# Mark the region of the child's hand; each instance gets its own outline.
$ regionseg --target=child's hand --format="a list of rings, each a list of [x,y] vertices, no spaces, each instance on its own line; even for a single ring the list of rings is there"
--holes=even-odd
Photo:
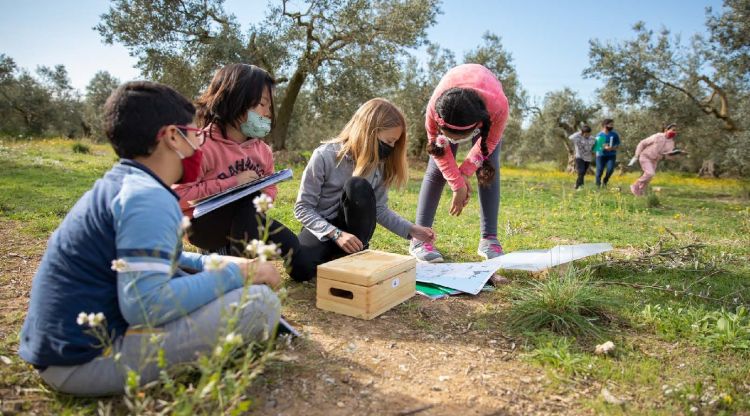
[[[259,178],[259,176],[255,171],[251,170],[246,170],[241,172],[236,175],[238,185],[241,185],[250,182]]]
[[[342,231],[341,235],[334,242],[343,250],[348,254],[352,254],[361,251],[364,247],[363,243],[355,236],[352,234]]]
[[[281,277],[273,264],[256,260],[232,256],[222,256],[226,259],[238,265],[240,268],[242,274],[246,280],[252,280],[252,284],[265,284],[273,289],[277,289],[279,286],[281,281]]]
[[[436,237],[434,232],[431,228],[418,225],[414,224],[411,228],[410,235],[417,240],[429,243],[433,243]]]
[[[271,263],[254,260],[254,266],[250,269],[254,272],[252,276],[252,284],[264,284],[275,290],[279,288],[281,283],[281,277],[275,266]]]
[[[463,209],[466,205],[468,201],[469,192],[467,187],[465,186],[454,191],[450,210],[450,214],[456,216],[460,215]]]

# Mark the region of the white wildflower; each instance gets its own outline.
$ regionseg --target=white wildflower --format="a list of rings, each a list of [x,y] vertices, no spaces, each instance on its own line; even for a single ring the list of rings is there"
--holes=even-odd
[[[266,244],[262,241],[254,239],[246,246],[246,250],[248,254],[251,258],[257,257],[261,262],[265,262],[269,259],[272,259],[281,254],[281,251],[275,243]]]
[[[263,244],[264,243],[256,239],[252,239],[246,247],[246,251],[248,255],[252,258],[256,257],[259,251],[259,246]]]
[[[209,271],[214,270],[218,270],[222,269],[225,265],[225,261],[222,256],[215,253],[212,253],[207,260],[204,266],[204,269]]]
[[[221,356],[223,352],[223,347],[221,346],[216,346],[214,350],[214,355],[217,356]]]
[[[608,341],[604,343],[596,346],[595,349],[595,353],[599,355],[605,355],[614,350],[615,346],[613,342],[612,341]]]
[[[258,213],[262,214],[266,212],[273,207],[273,202],[271,198],[267,195],[265,193],[261,193],[261,194],[253,199],[253,203]]]
[[[123,272],[127,271],[128,267],[128,265],[126,261],[122,259],[114,259],[116,260],[112,260],[111,267],[112,270],[118,272]]]
[[[105,317],[103,313],[99,312],[100,313],[91,313],[87,314],[82,312],[78,315],[77,322],[80,325],[88,324],[88,326],[92,327],[96,327],[100,325],[105,321]]]
[[[228,334],[227,334],[225,338],[226,345],[227,344],[232,345],[237,344],[241,344],[243,341],[242,335],[232,332]]]
[[[183,216],[181,222],[181,231],[184,233],[188,231],[191,226],[191,221],[189,217],[185,216]]]

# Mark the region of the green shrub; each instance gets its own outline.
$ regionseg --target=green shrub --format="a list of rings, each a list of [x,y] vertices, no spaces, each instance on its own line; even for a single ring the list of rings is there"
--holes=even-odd
[[[87,145],[80,142],[76,142],[72,144],[72,149],[73,153],[86,154],[90,154],[90,147]]]
[[[688,340],[696,344],[705,346],[715,350],[729,349],[742,350],[750,350],[750,318],[746,309],[742,306],[738,307],[735,312],[730,312],[723,309],[719,311],[706,311],[701,308],[675,308],[649,304],[640,312],[640,318],[643,323],[652,327],[660,334],[669,340]]]
[[[528,357],[531,361],[546,367],[551,367],[565,376],[579,375],[587,373],[592,359],[585,354],[572,351],[571,343],[568,338],[563,337],[547,341],[543,344],[529,353]]]
[[[570,267],[566,273],[556,275],[550,274],[547,279],[540,281],[533,281],[530,286],[514,289],[511,293],[513,302],[508,321],[510,328],[518,332],[534,332],[548,330],[561,335],[582,336],[601,338],[606,324],[613,318],[612,312],[617,307],[619,302],[604,290],[593,285],[588,274],[584,274]]]
[[[702,343],[711,347],[718,349],[728,348],[731,349],[750,350],[750,318],[747,311],[744,307],[739,306],[734,313],[725,310],[709,312],[700,320],[693,325],[693,329],[700,337]]]
[[[656,194],[652,192],[649,192],[646,197],[646,207],[649,208],[656,208],[660,206],[661,206],[660,200]]]

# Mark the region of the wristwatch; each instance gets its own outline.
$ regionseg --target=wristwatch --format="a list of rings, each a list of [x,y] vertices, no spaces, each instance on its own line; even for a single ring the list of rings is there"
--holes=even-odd
[[[334,233],[332,237],[331,238],[334,242],[341,236],[342,232],[342,230],[337,228]]]

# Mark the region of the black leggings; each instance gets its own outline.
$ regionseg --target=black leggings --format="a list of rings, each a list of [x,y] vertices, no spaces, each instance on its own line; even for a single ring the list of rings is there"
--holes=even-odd
[[[225,247],[229,248],[228,253],[237,256],[243,256],[246,245],[251,239],[260,239],[264,232],[268,220],[265,215],[257,213],[251,200],[259,194],[256,193],[224,206],[198,218],[193,218],[188,235],[189,242],[202,249],[212,251]],[[286,270],[292,279],[299,281],[309,280],[313,275],[305,274],[305,253],[301,250],[297,236],[285,226],[274,220],[270,221],[268,241],[279,245],[283,257]]]
[[[585,161],[581,158],[576,158],[575,160],[576,164],[577,176],[575,187],[577,189],[584,184],[584,177],[589,168],[591,162]]]
[[[340,229],[356,236],[367,249],[376,227],[376,200],[373,188],[366,179],[356,177],[352,177],[345,183],[341,197],[337,216],[328,222]],[[305,274],[311,277],[316,275],[317,266],[334,259],[348,255],[332,240],[321,241],[307,229],[303,228],[299,235],[299,246],[306,255]]]

